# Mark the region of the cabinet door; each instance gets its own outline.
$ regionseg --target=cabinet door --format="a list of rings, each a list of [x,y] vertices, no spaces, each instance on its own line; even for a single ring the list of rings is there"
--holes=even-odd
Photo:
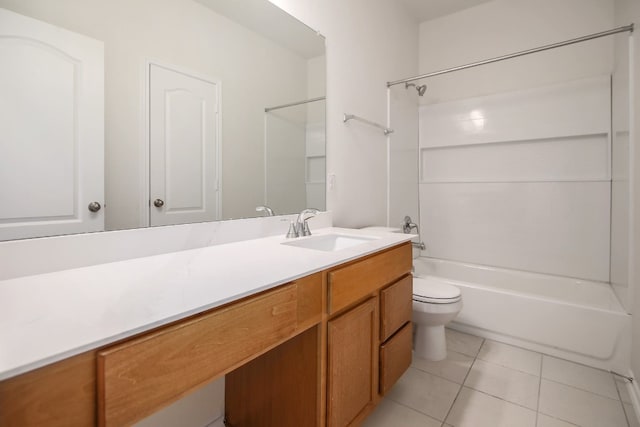
[[[363,410],[374,403],[377,387],[377,302],[377,298],[371,298],[340,316],[328,322],[328,397],[327,401],[328,409],[327,421],[329,426],[334,427],[349,425]]]

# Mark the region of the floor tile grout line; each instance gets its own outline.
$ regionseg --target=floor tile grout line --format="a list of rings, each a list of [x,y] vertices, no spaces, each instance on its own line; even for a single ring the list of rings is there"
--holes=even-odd
[[[440,422],[440,420],[432,416],[418,410],[401,402],[400,402],[389,397],[385,396],[384,399],[388,399],[393,402],[416,413],[426,417],[435,421]],[[441,422],[444,423],[444,421]]]
[[[499,363],[478,357],[478,359],[484,362],[492,364],[498,366],[514,370],[520,372],[535,376],[539,376],[542,374],[533,374],[529,372]],[[498,344],[510,347],[519,350],[538,355],[542,358],[544,354],[536,351],[527,349],[513,345],[491,340],[486,339],[483,343],[489,341],[494,342]],[[482,347],[478,353],[479,356]]]
[[[564,383],[559,381],[543,377],[540,378],[544,380],[558,384],[577,390],[587,393],[593,394],[593,395],[614,401],[618,401],[621,402],[621,400],[619,396],[617,397],[619,398],[614,398],[595,392],[569,384]],[[616,389],[617,394],[619,395],[619,393]]]
[[[398,400],[396,400],[389,396],[384,396],[383,399],[388,399],[393,402],[399,405],[409,409],[415,412],[441,423],[443,425],[445,421],[439,419],[427,413],[406,404]],[[461,385],[445,378],[437,376],[428,372],[423,371],[412,366],[410,366],[409,369],[414,369],[447,381],[452,383],[461,387]],[[446,419],[446,415],[444,418]]]
[[[515,371],[521,373],[537,377],[541,376],[540,375],[529,372],[509,366],[502,364],[497,363],[490,361],[484,359],[478,358],[481,362],[487,363],[496,366]]]
[[[459,382],[438,374],[425,370],[413,365],[410,365],[410,367],[420,371],[427,374],[432,375],[436,377],[453,383],[459,385],[463,385],[463,383],[459,383]],[[473,360],[470,366],[470,368],[473,363]]]
[[[458,399],[459,396],[469,375],[477,359],[477,357],[486,339],[482,338],[481,344],[477,351],[475,356],[473,356],[473,360],[462,382],[459,389],[446,414],[442,423],[441,427],[444,427],[453,407]]]
[[[469,386],[463,385],[463,387],[469,388],[469,389],[477,392],[497,399],[521,408],[526,409],[533,412],[537,412],[536,410],[518,403],[508,400],[502,397],[491,394],[485,391],[479,390]]]
[[[540,375],[518,369],[508,366],[501,364],[496,363],[482,359],[478,358],[479,361],[485,363],[498,367],[510,370],[519,373],[535,377],[540,377]]]
[[[540,411],[541,388],[541,387],[544,358],[544,357],[541,353],[540,355],[540,364],[538,390],[538,395],[536,409],[535,426],[537,427],[538,426],[538,422]]]
[[[544,353],[541,353],[542,355],[547,357],[556,359],[567,362],[587,368],[602,372],[609,374],[613,373],[607,369],[599,368],[582,363],[571,360],[556,356]]]
[[[616,378],[611,371],[605,369],[593,367],[582,363],[543,353],[541,353],[544,360],[544,357],[552,358],[580,366],[584,368],[591,369],[608,374],[610,375],[613,380],[616,391],[618,395],[618,400],[622,401],[618,388],[616,384]],[[546,380],[561,384],[580,390],[611,399],[612,401],[617,399],[596,392],[568,384],[559,381],[544,377],[541,370],[541,376]]]
[[[419,371],[433,376],[437,378],[451,382],[459,387],[455,397],[449,407],[444,419],[441,421],[434,417],[397,401],[390,399],[395,403],[421,415],[440,423],[440,427],[448,427],[447,420],[451,414],[453,408],[458,401],[463,388],[467,387],[471,390],[502,401],[531,411],[535,411],[535,423],[536,427],[540,419],[540,415],[561,421],[573,426],[581,427],[573,422],[540,411],[542,380],[565,386],[571,389],[581,391],[597,397],[605,398],[611,401],[618,401],[622,408],[626,425],[630,427],[631,425],[620,390],[616,382],[616,378],[612,377],[616,391],[616,398],[596,392],[557,380],[549,378],[543,377],[544,360],[544,356],[553,358],[609,374],[612,374],[604,369],[596,368],[569,360],[523,348],[522,349],[540,355],[540,369],[538,377],[538,391],[536,409],[534,410],[528,407],[474,388],[465,384],[477,360],[496,366],[518,372],[530,375],[535,375],[528,372],[488,360],[486,360],[480,357],[481,350],[489,340],[485,338],[480,337],[482,340],[478,349],[473,356],[459,351],[447,350],[472,359],[461,384],[446,377],[420,368],[412,365],[411,367]],[[520,347],[509,345],[517,349],[521,349]]]
[[[622,393],[620,388],[625,389],[627,388],[627,384],[629,384],[628,380],[624,379],[625,378],[616,377],[614,374],[614,380],[616,384],[616,389],[618,392],[619,397],[623,404],[631,404],[631,402],[629,401],[625,401],[622,397]],[[619,388],[618,386],[618,378],[619,378],[622,383],[622,386],[621,384]],[[625,390],[625,391],[628,396],[628,391]]]
[[[572,426],[579,427],[583,427],[573,422],[565,419],[557,417],[559,416],[547,414],[543,412],[539,412],[539,414],[541,414],[549,418],[560,421],[563,423],[568,424]]]
[[[625,403],[624,403],[619,389],[616,383],[616,379],[614,376],[614,383],[619,400],[622,407],[623,413],[624,414],[627,425],[627,427],[631,427],[631,425],[627,411],[625,407]]]

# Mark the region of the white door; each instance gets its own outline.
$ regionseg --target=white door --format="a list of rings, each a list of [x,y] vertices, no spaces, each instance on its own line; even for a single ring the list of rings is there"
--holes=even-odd
[[[104,139],[103,107],[104,91],[103,75],[104,51],[102,42],[0,8],[0,241],[32,237],[104,230],[104,182],[103,173]],[[88,206],[93,202],[99,204],[102,208],[92,213]]]
[[[150,150],[149,166],[150,174],[150,226],[210,221],[219,219],[219,155],[218,151],[219,131],[219,82],[207,80],[150,63],[149,76],[150,81],[149,90]]]

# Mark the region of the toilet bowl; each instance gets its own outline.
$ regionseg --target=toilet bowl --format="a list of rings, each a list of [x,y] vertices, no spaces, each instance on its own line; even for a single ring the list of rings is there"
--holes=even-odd
[[[414,350],[417,357],[432,361],[437,361],[445,359],[447,354],[446,350],[445,325],[455,318],[462,308],[462,299],[460,291],[457,287],[433,278],[413,277],[413,321],[415,325],[414,338]]]

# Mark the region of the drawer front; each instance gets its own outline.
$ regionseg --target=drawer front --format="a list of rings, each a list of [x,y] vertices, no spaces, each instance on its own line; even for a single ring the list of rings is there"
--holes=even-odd
[[[380,332],[381,341],[385,341],[407,322],[411,320],[412,316],[412,287],[413,283],[411,275],[407,275],[397,282],[381,291],[381,315],[380,319],[381,323]]]
[[[248,299],[184,322],[99,352],[98,357],[98,425],[128,425],[139,420],[183,396],[189,391],[222,374],[290,336],[295,331],[297,312],[297,285],[289,284],[259,296]]]
[[[297,326],[298,330],[302,330],[319,323],[322,321],[322,316],[326,309],[326,287],[323,282],[324,273],[320,272],[294,281],[297,286]]]
[[[412,249],[409,242],[403,245],[335,270],[328,273],[329,293],[329,314],[334,313],[350,305],[360,299],[374,292],[383,286],[389,284],[410,271],[412,262]]]
[[[412,324],[409,322],[389,340],[380,347],[380,394],[384,396],[387,392],[410,366],[412,358]]]

